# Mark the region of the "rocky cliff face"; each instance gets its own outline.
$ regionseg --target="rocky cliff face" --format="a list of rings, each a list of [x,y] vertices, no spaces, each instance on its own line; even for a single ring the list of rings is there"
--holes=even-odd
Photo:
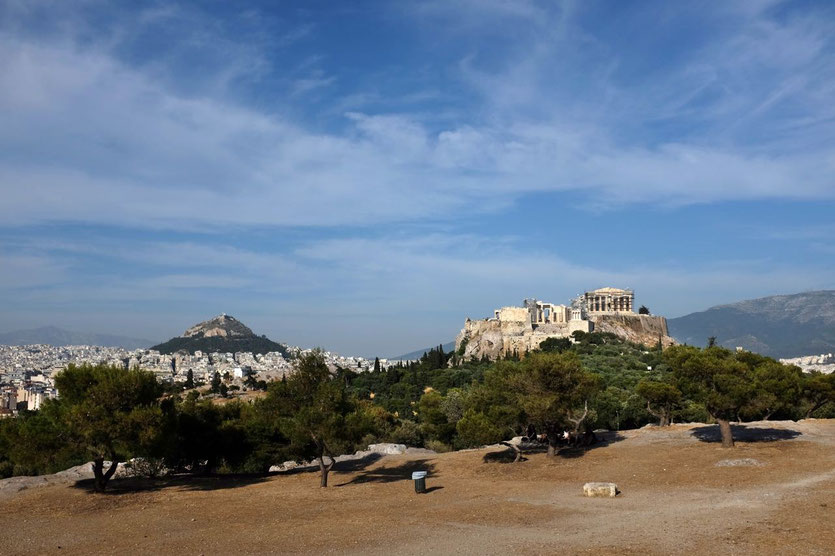
[[[665,317],[660,316],[620,314],[593,316],[594,332],[610,332],[629,341],[647,346],[655,346],[660,339],[663,346],[667,347],[676,343],[668,334],[667,323]]]
[[[492,360],[514,354],[523,354],[538,348],[545,339],[570,337],[574,331],[589,331],[588,321],[570,321],[566,323],[540,325],[535,328],[528,322],[504,321],[497,319],[486,319],[473,321],[468,319],[464,327],[456,339],[456,352],[466,360],[487,358]],[[675,344],[675,340],[668,336],[665,317],[631,314],[614,314],[591,317],[590,321],[595,331],[613,333],[629,341],[654,347],[660,339],[665,347]]]

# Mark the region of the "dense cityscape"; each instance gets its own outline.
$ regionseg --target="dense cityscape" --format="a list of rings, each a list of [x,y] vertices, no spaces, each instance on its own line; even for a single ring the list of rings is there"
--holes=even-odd
[[[204,353],[198,350],[192,355],[184,353],[165,354],[149,349],[126,350],[120,347],[82,346],[55,346],[40,344],[36,345],[14,346],[0,345],[0,417],[16,415],[20,410],[38,410],[45,399],[57,397],[58,393],[53,384],[53,375],[71,364],[106,364],[152,371],[161,383],[186,383],[190,370],[195,383],[208,383],[216,372],[245,391],[244,379],[250,376],[267,381],[279,379],[293,370],[293,359],[310,351],[288,346],[289,359],[278,352],[255,354],[249,352],[227,353]],[[349,368],[361,372],[371,370],[375,364],[375,360],[361,357],[345,356],[330,352],[323,352],[329,368]],[[390,365],[389,360],[382,359],[378,361],[382,368]]]

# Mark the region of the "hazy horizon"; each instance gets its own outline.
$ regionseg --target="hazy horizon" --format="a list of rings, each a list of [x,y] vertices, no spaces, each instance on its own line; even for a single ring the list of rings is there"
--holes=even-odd
[[[241,3],[0,1],[0,116],[0,331],[47,326],[163,341],[223,311],[278,342],[362,355],[395,355],[453,339],[467,317],[482,318],[528,297],[563,303],[584,290],[605,286],[634,288],[637,304],[670,318],[744,299],[835,288],[835,107],[835,6],[826,2],[756,1],[734,5],[681,2],[614,3],[477,0],[338,4],[325,2]]]

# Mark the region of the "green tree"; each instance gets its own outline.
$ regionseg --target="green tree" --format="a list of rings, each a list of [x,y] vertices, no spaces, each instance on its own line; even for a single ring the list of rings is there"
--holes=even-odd
[[[403,444],[407,446],[422,446],[424,441],[420,425],[413,421],[404,419],[400,421],[400,423],[398,427],[394,429],[391,435],[391,441],[396,443]]]
[[[60,396],[55,405],[62,417],[61,432],[69,443],[83,449],[92,457],[95,489],[99,492],[105,490],[107,483],[117,470],[117,464],[135,455],[148,455],[147,450],[156,441],[162,421],[162,413],[157,400],[163,390],[152,373],[138,369],[125,370],[117,366],[101,365],[72,365],[55,375],[55,384]],[[105,460],[112,462],[105,471]]]
[[[643,305],[639,308],[638,313],[641,315],[648,315],[651,313],[650,312],[649,308],[644,305]]]
[[[643,380],[636,386],[636,393],[647,401],[646,409],[649,413],[659,419],[659,426],[667,426],[670,424],[673,411],[677,408],[681,400],[682,395],[680,390],[669,383],[647,380]]]
[[[52,473],[89,461],[86,451],[80,447],[67,441],[63,407],[58,400],[46,400],[39,411],[23,411],[17,418],[0,420],[0,462],[6,461],[4,475],[38,475]]]
[[[380,372],[381,368],[379,357],[375,357],[375,359],[373,371],[376,372]]]
[[[733,353],[724,348],[714,347],[703,349],[686,346],[674,346],[666,350],[664,354],[665,361],[670,365],[682,391],[688,398],[703,404],[711,417],[719,424],[723,447],[733,447],[734,443],[730,422],[737,417],[741,409],[753,399],[755,393],[752,372],[749,366],[735,358]]]
[[[219,372],[215,371],[212,378],[210,389],[211,393],[220,393],[221,379]]]
[[[752,419],[757,419],[769,420],[775,413],[789,418],[795,416],[803,393],[804,382],[802,372],[799,368],[786,366],[773,359],[748,352],[744,352],[737,355],[738,359],[745,361],[753,371],[754,391],[754,396],[749,404],[741,413]]]
[[[539,350],[545,352],[563,352],[571,348],[571,342],[569,338],[548,338],[539,344]]]
[[[299,357],[296,372],[285,381],[272,383],[268,391],[268,401],[281,423],[281,429],[289,440],[288,453],[298,459],[317,459],[321,474],[320,487],[327,487],[328,475],[334,464],[336,456],[353,450],[370,430],[366,429],[368,421],[357,410],[356,400],[348,394],[343,381],[331,375],[322,353],[317,350]]]
[[[451,423],[448,419],[447,414],[444,410],[444,398],[439,392],[432,390],[423,395],[420,399],[417,405],[417,416],[421,426],[422,437],[426,440],[436,440],[448,444],[452,442],[455,431],[455,423]]]
[[[496,372],[502,376],[497,385],[506,390],[523,413],[528,423],[533,424],[547,435],[549,443],[548,456],[554,456],[558,440],[564,430],[570,428],[576,432],[580,430],[589,414],[588,403],[593,394],[600,389],[600,381],[599,377],[584,370],[578,357],[572,353],[530,353],[521,363],[503,362],[496,366]]]
[[[835,404],[835,373],[827,374],[823,374],[819,372],[812,372],[804,378],[803,385],[803,397],[807,404],[805,418],[811,418],[814,412],[822,408],[828,404]]]
[[[487,416],[482,413],[477,413],[470,408],[456,424],[456,429],[458,438],[456,447],[463,448],[482,446],[499,442],[504,438],[505,432],[504,428],[494,425]]]
[[[195,388],[194,377],[192,369],[188,369],[187,374],[186,380],[184,386],[185,389],[191,389]]]

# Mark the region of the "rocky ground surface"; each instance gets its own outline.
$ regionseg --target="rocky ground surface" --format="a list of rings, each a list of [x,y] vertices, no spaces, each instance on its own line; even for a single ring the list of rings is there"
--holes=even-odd
[[[832,520],[835,491],[835,420],[808,420],[800,422],[753,422],[735,430],[740,440],[734,450],[719,447],[717,427],[692,424],[605,434],[605,442],[586,451],[569,450],[550,460],[542,453],[527,454],[527,460],[513,465],[507,450],[498,446],[447,454],[411,453],[382,456],[376,453],[338,463],[329,488],[320,490],[316,471],[295,470],[263,477],[172,478],[152,481],[127,478],[113,481],[110,494],[92,494],[89,479],[25,489],[0,499],[0,554],[174,553],[191,554],[264,553],[472,554],[503,553],[691,554],[696,553],[767,554],[778,553],[831,554],[835,536]],[[616,483],[620,494],[614,498],[584,498],[582,485],[591,481]],[[410,476],[414,470],[427,470],[427,494],[415,495]]]

